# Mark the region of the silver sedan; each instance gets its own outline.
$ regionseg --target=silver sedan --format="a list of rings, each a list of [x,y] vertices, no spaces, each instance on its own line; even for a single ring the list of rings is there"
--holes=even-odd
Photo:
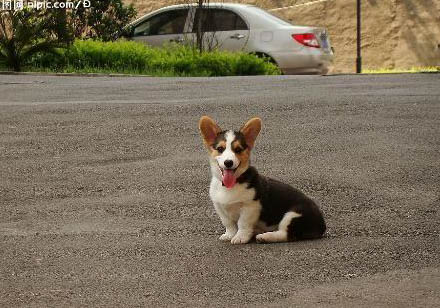
[[[208,7],[201,10],[195,5],[179,5],[169,6],[155,11],[142,17],[130,24],[128,37],[136,41],[141,41],[154,46],[162,46],[166,43],[172,42],[183,43],[194,43],[196,39],[196,27],[195,20],[201,19],[201,31],[203,35],[203,43],[206,49],[216,49],[234,51],[242,51],[267,57],[277,64],[284,74],[326,74],[333,60],[333,54],[327,30],[320,27],[296,26],[275,16],[264,10],[252,5],[220,3],[210,3]]]

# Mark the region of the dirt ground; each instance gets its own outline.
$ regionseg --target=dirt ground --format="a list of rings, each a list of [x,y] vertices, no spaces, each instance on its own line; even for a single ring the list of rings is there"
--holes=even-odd
[[[101,78],[30,76],[0,76],[0,307],[134,307],[138,306],[245,307],[434,307],[440,305],[440,190],[440,134],[439,75],[361,76],[289,76],[210,78]],[[322,207],[329,231],[323,240],[264,245],[254,243],[236,246],[217,240],[223,229],[208,197],[209,173],[208,161],[197,127],[198,118],[207,113],[226,128],[239,128],[250,116],[261,116],[264,126],[252,160],[261,173],[290,183],[314,198]]]

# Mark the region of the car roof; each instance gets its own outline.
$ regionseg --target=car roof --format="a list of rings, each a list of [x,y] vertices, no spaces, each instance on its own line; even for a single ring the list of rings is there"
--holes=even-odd
[[[248,7],[252,7],[255,6],[250,4],[232,3],[226,3],[214,2],[210,2],[208,3],[204,3],[204,6],[213,7],[232,8],[239,8]],[[185,8],[190,6],[193,7],[197,7],[198,5],[198,3],[191,3],[189,4],[181,4],[173,5],[165,7],[166,8]]]

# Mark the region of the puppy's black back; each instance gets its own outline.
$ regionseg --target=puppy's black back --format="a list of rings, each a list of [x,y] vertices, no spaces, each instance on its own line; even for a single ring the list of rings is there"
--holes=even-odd
[[[316,203],[299,190],[289,185],[273,179],[259,175],[257,171],[254,167],[249,167],[247,171],[238,179],[239,182],[248,184],[249,189],[254,188],[256,192],[254,200],[260,200],[262,207],[262,211],[260,215],[260,220],[264,222],[269,226],[276,225],[279,223],[286,213],[292,211],[302,215],[300,217],[294,218],[289,225],[288,230],[289,240],[313,239],[322,237],[326,229],[325,222],[322,213]]]

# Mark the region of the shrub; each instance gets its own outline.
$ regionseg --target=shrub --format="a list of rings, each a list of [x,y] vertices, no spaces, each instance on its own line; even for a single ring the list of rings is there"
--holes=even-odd
[[[70,20],[75,32],[75,37],[80,38],[85,38],[98,39],[104,41],[109,41],[114,39],[116,33],[120,32],[130,21],[136,17],[137,12],[132,4],[125,6],[122,0],[90,0],[90,7],[84,7],[82,0],[75,0],[74,5],[81,4],[70,12]]]
[[[66,16],[63,11],[49,10],[36,10],[25,9],[16,11],[10,10],[6,10],[0,11],[0,62],[10,68],[16,71],[20,71],[23,65],[36,53],[54,53],[56,48],[61,48],[66,47],[73,41],[73,37],[70,26],[68,26]]]
[[[214,51],[201,53],[191,48],[178,45],[170,45],[163,48],[153,48],[143,44],[131,41],[103,42],[89,40],[85,41],[77,40],[71,47],[65,50],[61,50],[57,56],[43,55],[33,58],[32,67],[39,69],[48,69],[56,71],[74,71],[128,73],[153,75],[180,76],[216,76],[249,75],[280,74],[280,72],[274,64],[250,54]]]

